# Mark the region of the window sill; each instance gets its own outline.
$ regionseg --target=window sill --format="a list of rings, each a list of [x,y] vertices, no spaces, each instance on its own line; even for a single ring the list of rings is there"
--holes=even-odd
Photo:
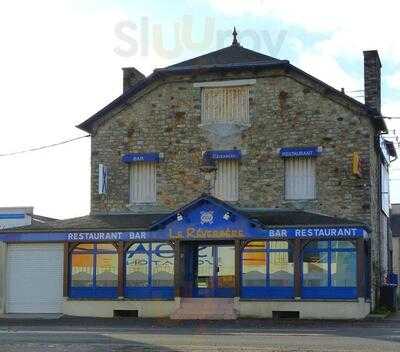
[[[323,299],[321,298],[317,299],[309,299],[305,298],[297,299],[291,298],[293,299],[287,299],[281,298],[283,299],[275,298],[277,299],[271,298],[240,298],[239,301],[248,302],[260,301],[263,302],[358,302],[358,299],[328,299],[330,298]]]
[[[143,206],[155,206],[157,205],[157,201],[153,201],[155,202],[145,202],[129,203],[127,205],[128,207]]]
[[[73,302],[74,301],[78,301],[76,302],[83,301],[113,301],[117,302],[132,301],[174,301],[174,298],[134,298],[85,298],[77,298],[65,297],[67,301]]]
[[[290,202],[315,202],[319,200],[317,198],[313,198],[297,199],[292,199],[284,198],[283,201]]]

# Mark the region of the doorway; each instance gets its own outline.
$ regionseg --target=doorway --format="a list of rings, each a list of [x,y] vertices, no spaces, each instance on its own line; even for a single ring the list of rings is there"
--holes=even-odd
[[[234,297],[235,285],[235,249],[234,245],[222,245],[200,244],[194,247],[192,262],[193,262],[193,297]]]

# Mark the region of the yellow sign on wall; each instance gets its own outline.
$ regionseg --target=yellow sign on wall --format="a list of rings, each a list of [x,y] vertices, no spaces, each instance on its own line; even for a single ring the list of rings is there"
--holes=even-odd
[[[362,177],[362,165],[360,156],[358,152],[353,152],[352,161],[352,174],[358,176],[358,177]]]

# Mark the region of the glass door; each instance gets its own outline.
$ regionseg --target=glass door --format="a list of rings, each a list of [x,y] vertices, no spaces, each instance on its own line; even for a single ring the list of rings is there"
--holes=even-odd
[[[207,245],[205,246],[199,245],[197,249],[197,258],[195,288],[194,297],[234,297],[235,279],[235,251],[234,246],[226,245]]]

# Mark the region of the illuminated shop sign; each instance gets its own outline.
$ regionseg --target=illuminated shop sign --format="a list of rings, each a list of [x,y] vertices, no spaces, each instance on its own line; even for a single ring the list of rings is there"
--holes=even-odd
[[[321,149],[318,147],[284,147],[286,148],[281,148],[279,151],[279,155],[282,157],[313,157],[317,156],[321,154]]]

